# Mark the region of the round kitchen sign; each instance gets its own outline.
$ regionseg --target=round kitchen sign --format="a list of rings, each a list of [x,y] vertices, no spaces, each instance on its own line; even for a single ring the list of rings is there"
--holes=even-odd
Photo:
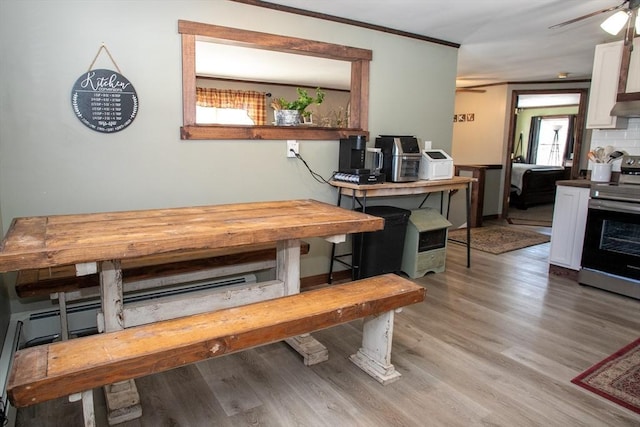
[[[115,71],[104,69],[96,69],[89,71],[78,78],[73,87],[71,98],[73,110],[81,122],[91,129],[99,132],[110,133],[121,131],[132,123],[138,113],[138,98],[134,88],[127,78]]]

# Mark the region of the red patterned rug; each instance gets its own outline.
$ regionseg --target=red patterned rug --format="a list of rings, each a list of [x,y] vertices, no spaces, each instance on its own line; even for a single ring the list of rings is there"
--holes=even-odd
[[[640,413],[640,339],[637,340],[626,346],[604,360],[593,366],[575,378],[571,382],[635,412]]]

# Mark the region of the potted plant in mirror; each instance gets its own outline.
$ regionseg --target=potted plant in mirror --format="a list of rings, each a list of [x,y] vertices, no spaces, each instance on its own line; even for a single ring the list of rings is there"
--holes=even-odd
[[[320,88],[316,88],[316,92],[315,97],[311,97],[305,89],[297,88],[298,99],[290,102],[281,97],[272,102],[271,106],[274,110],[275,124],[281,126],[296,126],[300,124],[303,117],[309,119],[312,113],[305,110],[310,104],[320,104],[323,102],[325,94]]]

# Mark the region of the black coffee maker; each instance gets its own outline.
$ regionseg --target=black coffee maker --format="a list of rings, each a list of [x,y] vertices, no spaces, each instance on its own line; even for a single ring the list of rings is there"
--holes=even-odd
[[[340,139],[339,160],[339,172],[348,174],[363,175],[361,174],[368,175],[371,170],[365,169],[366,147],[366,137],[362,135],[353,135],[345,139]]]
[[[333,179],[340,181],[344,181],[359,184],[374,184],[384,182],[384,174],[381,174],[378,169],[372,173],[371,169],[366,167],[367,148],[366,145],[366,137],[362,135],[352,135],[345,139],[340,139],[339,160],[339,170],[333,175]]]

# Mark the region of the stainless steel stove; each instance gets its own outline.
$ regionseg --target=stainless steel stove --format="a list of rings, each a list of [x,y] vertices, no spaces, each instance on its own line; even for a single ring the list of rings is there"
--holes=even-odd
[[[631,156],[627,155],[622,157],[620,177],[617,183],[591,183],[591,197],[596,199],[615,200],[634,202],[640,203],[640,156]]]
[[[588,285],[640,299],[640,156],[623,156],[619,181],[615,183],[592,183],[582,259],[582,268],[579,274],[579,282]]]

